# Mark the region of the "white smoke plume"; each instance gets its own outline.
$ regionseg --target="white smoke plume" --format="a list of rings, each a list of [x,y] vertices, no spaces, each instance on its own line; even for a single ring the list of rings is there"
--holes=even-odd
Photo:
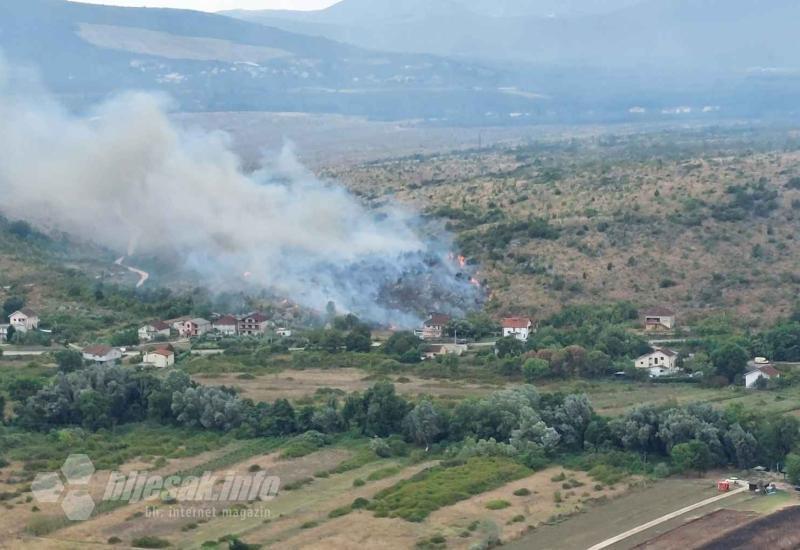
[[[258,172],[246,176],[223,133],[199,134],[180,130],[169,121],[164,98],[142,93],[129,93],[112,99],[83,116],[72,115],[43,93],[20,91],[0,67],[0,213],[14,219],[25,219],[45,229],[56,229],[99,243],[123,254],[136,253],[175,260],[191,272],[202,275],[209,286],[234,288],[250,286],[269,290],[310,307],[322,309],[332,299],[340,310],[351,311],[376,321],[408,325],[415,317],[403,314],[402,298],[382,302],[382,294],[408,277],[417,278],[417,284],[443,286],[443,297],[470,292],[469,286],[443,258],[444,251],[417,236],[415,216],[397,207],[378,212],[367,209],[339,185],[322,182],[298,163],[288,147]],[[430,304],[452,310],[446,303]]]

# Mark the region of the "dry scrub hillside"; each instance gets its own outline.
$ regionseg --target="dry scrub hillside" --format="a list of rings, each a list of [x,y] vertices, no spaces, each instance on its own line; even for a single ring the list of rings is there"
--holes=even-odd
[[[725,309],[756,321],[788,314],[800,288],[800,177],[800,143],[795,132],[777,131],[761,134],[726,130],[719,133],[688,131],[533,144],[521,147],[398,159],[328,169],[324,175],[340,179],[374,205],[394,198],[412,204],[434,219],[443,220],[467,259],[480,265],[480,278],[492,295],[488,308],[497,313],[528,313],[539,316],[568,303],[605,302],[627,298],[641,305],[670,304],[685,316]]]

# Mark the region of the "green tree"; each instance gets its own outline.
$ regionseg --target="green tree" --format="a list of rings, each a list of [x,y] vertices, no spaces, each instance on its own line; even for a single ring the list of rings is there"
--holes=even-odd
[[[701,441],[695,440],[685,443],[681,443],[672,447],[671,456],[674,465],[679,471],[684,472],[691,470],[697,471],[699,476],[708,469],[711,465],[712,460],[710,450],[707,444]]]
[[[69,350],[62,350],[54,353],[54,357],[57,365],[60,372],[67,373],[75,371],[79,369],[83,366],[83,358],[80,352]]]
[[[6,299],[3,303],[3,313],[6,320],[12,313],[13,313],[23,308],[25,303],[23,298],[17,296],[13,296]]]
[[[278,399],[272,406],[268,408],[263,433],[267,435],[279,436],[292,434],[298,431],[298,423],[295,410],[289,401],[285,399]]]
[[[729,342],[722,345],[713,352],[712,357],[712,363],[718,375],[726,378],[729,382],[733,382],[736,377],[744,373],[749,356],[746,350],[733,342]]]
[[[23,402],[37,393],[43,386],[43,380],[36,378],[25,377],[15,379],[8,384],[8,393],[12,401]]]
[[[792,454],[787,455],[786,459],[785,468],[790,483],[795,484],[800,484],[800,455],[792,453]]]
[[[531,358],[526,360],[522,368],[523,374],[525,381],[529,383],[549,377],[551,373],[549,363],[543,359],[537,358]]]
[[[369,329],[363,330],[354,329],[345,338],[344,343],[347,351],[366,353],[371,350],[371,336]]]
[[[446,428],[446,423],[443,417],[428,399],[422,401],[418,404],[408,413],[403,422],[404,431],[407,437],[416,444],[422,446],[424,445],[426,449],[444,435]]]
[[[495,344],[495,352],[498,358],[515,357],[523,354],[525,350],[525,344],[513,336],[509,336],[498,339]]]
[[[344,344],[342,334],[335,330],[325,330],[320,340],[319,344],[321,349],[330,353],[338,353]]]
[[[110,340],[111,345],[116,347],[129,346],[136,346],[139,342],[138,331],[135,329],[131,329],[115,333]]]
[[[401,431],[403,421],[409,409],[408,403],[401,397],[396,394],[394,385],[384,381],[376,384],[367,390],[361,400],[360,407],[363,414],[358,416],[364,420],[361,428],[364,435],[385,437]]]
[[[412,332],[402,331],[391,335],[384,345],[383,350],[385,354],[402,357],[411,351],[419,355],[419,349],[423,342]]]

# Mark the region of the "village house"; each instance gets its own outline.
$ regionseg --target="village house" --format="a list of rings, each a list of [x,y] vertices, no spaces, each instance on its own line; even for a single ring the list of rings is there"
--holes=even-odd
[[[256,312],[243,316],[239,321],[239,333],[245,335],[261,335],[265,333],[267,329],[269,321],[266,317],[261,314]]]
[[[182,316],[177,318],[166,320],[165,323],[169,325],[171,329],[176,331],[180,333],[186,321],[192,320],[192,316]]]
[[[6,343],[8,339],[8,335],[10,326],[9,324],[0,324],[0,344]]]
[[[446,327],[449,323],[451,319],[448,315],[436,313],[431,313],[428,318],[423,324],[422,329],[415,332],[418,336],[424,340],[431,340],[440,339],[444,336]]]
[[[95,345],[83,349],[82,354],[84,360],[93,362],[95,363],[108,364],[114,363],[122,358],[122,353],[119,349],[104,345]]]
[[[646,354],[636,359],[635,366],[638,369],[647,369],[651,377],[659,377],[674,374],[679,371],[677,364],[678,354],[672,350],[659,348],[648,354]]]
[[[10,326],[13,326],[16,331],[23,333],[32,330],[36,330],[38,327],[40,319],[36,313],[32,310],[27,308],[24,308],[13,313],[9,317]]]
[[[291,329],[283,328],[279,328],[275,331],[276,335],[282,338],[287,338],[292,336],[292,331]]]
[[[519,340],[524,342],[528,340],[529,335],[531,334],[533,325],[531,319],[520,317],[512,317],[502,319],[502,325],[503,337],[513,336]]]
[[[238,333],[239,321],[233,316],[227,315],[215,320],[212,326],[214,330],[225,336],[234,336]]]
[[[181,336],[186,337],[195,337],[203,335],[211,331],[211,323],[207,320],[200,318],[194,318],[184,322],[180,331]]]
[[[749,362],[747,366],[747,370],[744,376],[745,386],[747,388],[752,388],[756,387],[760,379],[768,380],[776,378],[780,378],[780,372],[772,366],[768,360],[759,356],[753,361]]]
[[[158,348],[145,352],[143,359],[144,364],[153,366],[157,368],[166,368],[175,364],[175,355],[173,351],[167,348]]]
[[[676,316],[675,312],[665,307],[655,307],[644,311],[644,326],[646,331],[656,332],[673,330],[676,325]]]
[[[467,351],[467,345],[463,344],[438,344],[434,345],[430,345],[423,348],[422,359],[427,360],[434,359],[439,356],[450,355],[460,356]]]
[[[161,321],[154,321],[138,329],[138,334],[139,340],[143,342],[149,342],[161,338],[169,338],[171,329],[169,324]]]

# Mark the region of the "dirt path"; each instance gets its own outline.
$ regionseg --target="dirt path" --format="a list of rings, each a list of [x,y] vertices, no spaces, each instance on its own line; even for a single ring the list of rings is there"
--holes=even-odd
[[[747,491],[748,487],[741,487],[741,488],[710,498],[662,516],[597,544],[589,548],[589,550],[600,550],[611,546],[630,537],[692,511],[740,493]]]
[[[139,280],[136,285],[136,289],[142,287],[150,277],[149,273],[143,271],[136,268],[124,265],[125,256],[118,258],[114,263],[119,266],[125,268],[129,271],[139,276]]]

